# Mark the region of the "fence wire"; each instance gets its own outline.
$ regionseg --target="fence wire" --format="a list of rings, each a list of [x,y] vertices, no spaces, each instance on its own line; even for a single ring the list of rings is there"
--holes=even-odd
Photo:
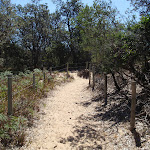
[[[32,85],[33,79],[33,74],[35,74],[35,84],[38,84],[39,81],[44,78],[43,75],[43,73],[34,72],[30,72],[30,74],[23,75],[17,76],[19,75],[13,75],[12,78],[12,96],[13,98],[17,95],[22,93],[24,91],[32,87],[33,87],[33,83]],[[6,87],[7,89],[3,90],[0,91],[0,92],[4,92],[6,96],[5,96],[2,98],[0,98],[0,102],[6,101],[8,97],[7,94],[8,94],[8,85],[7,86],[8,78],[6,77],[2,79],[0,79],[1,84],[1,88],[3,85],[5,89]],[[67,71],[77,70],[86,68],[86,62],[82,62],[78,63],[68,63],[69,65],[69,70]],[[67,69],[67,64],[63,64],[63,65],[52,67],[52,72],[60,72],[65,71],[66,73]],[[45,71],[45,74],[46,78],[51,77],[50,71]],[[19,86],[23,87],[21,88],[23,89],[19,90],[20,87]],[[84,67],[83,65],[84,63]]]
[[[33,85],[29,85],[29,86],[23,88],[23,89],[16,92],[13,92],[13,96],[12,94],[13,97],[17,95],[18,94],[19,94],[24,91],[30,88],[31,87],[33,87]]]

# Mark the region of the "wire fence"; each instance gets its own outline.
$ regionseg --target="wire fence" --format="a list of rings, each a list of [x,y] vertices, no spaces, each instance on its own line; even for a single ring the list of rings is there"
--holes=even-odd
[[[141,70],[137,70],[134,74],[126,70],[120,70],[116,73],[115,74],[109,73],[110,74],[100,73],[94,73],[92,69],[88,69],[92,71],[88,74],[92,76],[89,79],[89,86],[93,89],[97,89],[102,97],[103,97],[105,107],[109,102],[109,106],[115,104],[115,108],[119,110],[116,110],[121,113],[124,111],[125,112],[124,114],[129,113],[124,117],[129,117],[130,115],[130,129],[131,131],[135,129],[135,117],[141,117],[140,120],[143,116],[143,119],[147,125],[149,121],[148,116],[150,116],[150,110],[149,112],[150,104],[150,72],[148,71],[144,72],[144,74]],[[114,108],[113,110],[113,114],[115,112]],[[144,116],[140,115],[142,114],[146,114]]]
[[[88,67],[90,67],[89,63],[85,62],[83,63],[70,63],[64,64],[60,66],[52,67],[48,70],[43,70],[43,72],[39,73],[32,72],[30,75],[24,76],[18,77],[20,76],[12,76],[11,79],[11,84],[10,81],[2,80],[2,82],[5,86],[4,90],[0,89],[1,94],[3,93],[0,98],[0,103],[6,104],[6,99],[8,102],[8,115],[12,115],[12,109],[13,111],[12,104],[12,100],[17,96],[21,95],[24,91],[29,90],[33,90],[38,89],[38,85],[41,84],[45,84],[45,80],[48,80],[48,78],[52,78],[56,72],[65,72],[77,70],[84,69],[89,72],[89,86],[94,90],[96,86],[99,86],[104,100],[104,105],[106,106],[109,102],[110,98],[113,98],[116,88],[115,82],[113,82],[114,80],[113,75],[102,73],[100,74],[95,71],[94,65],[90,68]],[[122,101],[124,101],[121,108],[126,108],[128,109],[124,109],[131,112],[131,120],[130,118],[131,129],[132,131],[135,127],[135,119],[136,95],[139,91],[138,90],[138,86],[143,86],[144,80],[149,83],[145,86],[145,87],[149,88],[150,80],[150,72],[146,73],[141,76],[140,72],[135,76],[125,70],[121,70],[121,71],[116,74],[118,75],[115,75],[115,79],[120,88],[120,92],[124,97]],[[145,108],[145,109],[148,113],[150,105],[146,103]],[[118,99],[116,99],[116,103],[118,102]],[[118,109],[116,104],[116,111]],[[42,83],[39,83],[41,79]],[[130,107],[129,103],[130,101],[131,105]],[[121,112],[124,110],[119,111]],[[142,103],[145,104],[145,102]]]
[[[45,80],[47,80],[52,79],[55,73],[58,72],[66,72],[74,70],[87,69],[87,62],[83,62],[83,63],[69,63],[58,66],[52,67],[48,70],[43,69],[43,71],[39,72],[33,72],[35,71],[26,74],[14,75],[11,74],[4,77],[2,78],[4,79],[0,79],[1,83],[0,90],[0,105],[5,105],[7,100],[8,106],[8,115],[12,115],[13,112],[12,103],[15,98],[16,97],[20,96],[24,92],[28,90],[32,90],[33,91],[36,89],[42,84],[45,84]],[[40,82],[41,79],[41,83]]]

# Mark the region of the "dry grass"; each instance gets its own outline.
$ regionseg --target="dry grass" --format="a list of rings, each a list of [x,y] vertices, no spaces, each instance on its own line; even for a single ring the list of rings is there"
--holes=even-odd
[[[16,146],[23,146],[25,141],[25,132],[24,132],[27,127],[31,127],[33,125],[33,121],[35,116],[35,112],[41,111],[39,107],[40,103],[40,99],[47,96],[47,92],[53,89],[56,85],[60,85],[62,83],[73,80],[71,79],[73,78],[66,78],[66,73],[63,73],[55,72],[51,75],[46,70],[46,79],[44,82],[43,78],[43,74],[41,70],[36,69],[35,72],[36,79],[35,84],[35,89],[33,89],[32,81],[33,73],[31,72],[28,73],[15,76],[12,83],[13,87],[13,116],[7,116],[7,82],[6,77],[3,77],[2,83],[0,89],[1,93],[0,98],[1,96],[0,107],[0,149],[5,149],[5,147]],[[6,99],[2,98],[6,97]]]

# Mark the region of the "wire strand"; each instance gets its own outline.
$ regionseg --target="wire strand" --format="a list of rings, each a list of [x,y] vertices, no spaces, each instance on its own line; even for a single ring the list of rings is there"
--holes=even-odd
[[[15,96],[16,95],[29,88],[34,85],[30,85],[28,86],[27,87],[22,89],[22,90],[16,92],[11,96]]]

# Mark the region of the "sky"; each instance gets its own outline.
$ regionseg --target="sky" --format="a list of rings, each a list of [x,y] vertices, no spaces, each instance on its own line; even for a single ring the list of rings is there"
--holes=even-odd
[[[131,6],[129,1],[125,0],[112,0],[112,6],[117,8],[121,15],[123,15],[127,16],[125,13],[127,9],[128,8],[132,9],[133,7]],[[47,3],[48,5],[48,9],[49,7],[50,13],[51,13],[55,12],[56,8],[56,6],[57,5],[53,4],[52,0],[41,0],[40,4],[41,3]],[[20,4],[24,6],[26,4],[31,2],[31,0],[12,0],[10,1],[14,4],[18,4],[16,5]],[[86,4],[84,5],[89,4],[87,5],[92,6],[93,2],[93,0],[82,0],[82,3]],[[137,20],[139,20],[139,14],[137,13],[134,14],[137,16]]]

